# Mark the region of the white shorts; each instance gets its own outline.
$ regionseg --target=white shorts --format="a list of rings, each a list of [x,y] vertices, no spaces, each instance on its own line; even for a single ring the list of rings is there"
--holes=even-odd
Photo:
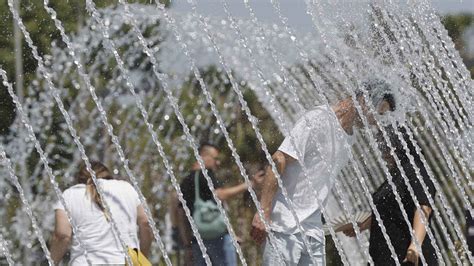
[[[286,234],[277,232],[273,232],[275,240],[273,244],[275,248],[269,243],[268,237],[265,246],[263,257],[263,265],[267,266],[282,265],[298,265],[302,266],[309,265],[314,265],[313,260],[318,265],[325,265],[325,243],[319,240],[309,236],[306,237],[311,254],[308,254],[307,248],[304,244],[302,237],[300,233],[294,234]]]

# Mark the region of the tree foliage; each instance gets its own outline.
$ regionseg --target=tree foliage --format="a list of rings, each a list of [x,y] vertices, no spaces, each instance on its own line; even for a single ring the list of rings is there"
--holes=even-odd
[[[20,15],[35,44],[38,48],[40,55],[45,55],[50,54],[51,43],[59,40],[60,36],[50,17],[43,7],[43,0],[29,0],[20,2]],[[7,72],[10,82],[15,82],[15,55],[14,24],[13,17],[9,9],[7,0],[2,0],[0,3],[0,66]],[[60,0],[51,0],[49,6],[55,10],[65,29],[68,34],[74,34],[83,26],[89,15],[85,7],[85,1],[73,0],[64,1]],[[5,87],[0,86],[0,134],[4,134],[8,132],[8,128],[15,116],[14,106],[8,93]],[[35,77],[37,64],[24,40],[22,41],[22,55],[24,83],[25,88]],[[96,0],[94,2],[98,8],[102,8],[116,4],[117,1],[109,0]],[[127,1],[131,3],[153,4],[154,1],[144,0]],[[169,6],[170,0],[159,0]]]
[[[462,58],[467,67],[471,73],[471,77],[474,77],[474,55],[469,55],[466,49],[466,40],[464,34],[470,27],[474,27],[474,14],[459,14],[457,15],[448,15],[444,17],[442,21],[447,30],[449,35],[453,41],[457,50],[459,51]]]

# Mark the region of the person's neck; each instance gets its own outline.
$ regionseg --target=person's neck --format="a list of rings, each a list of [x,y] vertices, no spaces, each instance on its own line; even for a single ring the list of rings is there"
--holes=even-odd
[[[199,163],[196,161],[192,166],[192,168],[191,166],[192,171],[196,171],[201,169]]]
[[[201,169],[200,165],[197,161],[192,165],[191,170],[194,171],[200,171]],[[206,167],[207,170],[209,171],[213,171],[213,169],[209,168]]]
[[[342,103],[336,105],[332,107],[333,110],[341,126],[347,134],[352,135],[353,133],[353,128],[355,120],[354,115],[354,113],[350,104],[346,102],[342,102]]]

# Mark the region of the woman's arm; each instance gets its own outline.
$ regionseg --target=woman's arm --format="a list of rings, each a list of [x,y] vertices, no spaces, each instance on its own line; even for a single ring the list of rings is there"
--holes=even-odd
[[[62,259],[64,255],[67,251],[71,242],[72,236],[72,228],[67,218],[65,211],[59,209],[55,211],[55,229],[52,237],[50,250],[51,252],[51,257],[55,264],[58,264]]]
[[[414,232],[414,237],[421,246],[426,236],[426,227],[422,222],[422,213],[417,209],[415,212],[412,225]],[[415,242],[413,239],[408,248],[406,257],[404,261],[408,261],[418,265],[419,255],[416,248]],[[430,206],[425,205],[421,205],[421,209],[427,219],[430,215],[432,210]]]
[[[153,239],[153,233],[151,228],[148,222],[144,209],[142,205],[137,206],[137,220],[138,228],[140,251],[146,256],[150,255],[149,254],[151,243]]]

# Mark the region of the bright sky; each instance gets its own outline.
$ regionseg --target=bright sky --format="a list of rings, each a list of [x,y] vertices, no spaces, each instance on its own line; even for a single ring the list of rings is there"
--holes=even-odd
[[[454,13],[463,12],[474,13],[474,0],[436,0],[432,1],[434,6],[442,13]]]
[[[282,12],[288,19],[289,24],[295,29],[303,32],[312,30],[312,26],[310,18],[305,12],[306,8],[305,0],[277,0],[281,6]],[[431,0],[434,6],[441,14],[452,13],[466,12],[474,14],[474,0]],[[269,0],[249,0],[249,2],[254,9],[259,20],[263,22],[276,23],[279,21],[277,16],[274,12]],[[197,0],[199,12],[207,16],[215,16],[226,17],[220,0]],[[235,17],[246,18],[250,17],[243,3],[244,0],[226,0],[229,6],[231,11]],[[172,9],[183,12],[190,12],[190,7],[186,0],[174,0],[172,5]],[[341,0],[353,3],[356,1],[367,1],[365,0]],[[418,0],[399,0],[402,1],[420,1]],[[330,0],[334,2],[339,0]]]

